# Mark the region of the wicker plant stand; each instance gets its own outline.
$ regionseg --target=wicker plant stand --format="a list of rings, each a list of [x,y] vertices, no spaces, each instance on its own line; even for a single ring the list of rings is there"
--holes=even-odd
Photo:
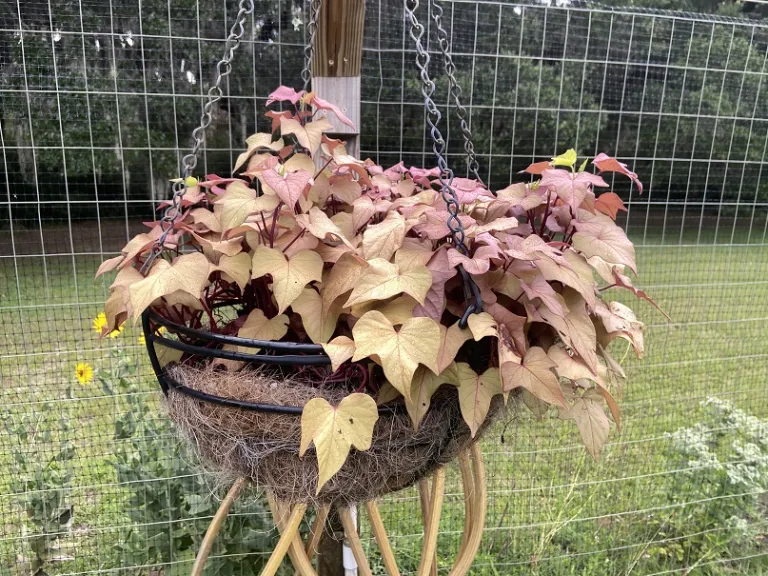
[[[318,576],[312,563],[330,508],[327,504],[317,508],[315,520],[307,541],[303,541],[298,530],[307,509],[307,504],[276,501],[269,493],[268,500],[274,523],[280,534],[278,542],[260,576],[274,576],[287,553],[298,576]],[[487,497],[484,464],[479,446],[476,442],[458,458],[463,488],[465,517],[461,545],[449,576],[464,576],[468,572],[479,548],[486,519]],[[441,468],[433,474],[431,485],[426,478],[418,483],[424,528],[424,538],[417,576],[431,576],[437,574],[436,550],[439,522],[442,510],[445,482],[445,470]],[[234,484],[222,502],[207,531],[191,572],[191,576],[201,576],[214,542],[233,504],[241,494],[248,481],[241,477]],[[388,576],[399,576],[399,570],[376,501],[365,502],[368,519]],[[337,510],[343,526],[346,538],[354,555],[361,576],[373,576],[350,510],[344,507]]]

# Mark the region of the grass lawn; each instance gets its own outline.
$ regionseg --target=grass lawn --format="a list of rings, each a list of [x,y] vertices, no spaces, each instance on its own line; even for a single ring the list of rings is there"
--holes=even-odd
[[[742,496],[715,497],[707,482],[685,472],[686,462],[670,457],[670,440],[663,435],[704,419],[700,402],[714,395],[758,417],[768,419],[768,247],[763,244],[740,245],[738,230],[735,245],[662,245],[660,233],[636,236],[640,285],[672,316],[670,324],[648,304],[632,302],[631,294],[611,291],[610,297],[631,304],[647,325],[645,360],[625,359],[630,379],[622,394],[623,425],[620,435],[613,430],[599,462],[592,462],[581,445],[574,425],[551,416],[537,421],[524,411],[514,411],[507,423],[490,433],[483,445],[488,470],[489,512],[481,553],[470,574],[768,574],[768,558],[762,540],[765,517],[753,514],[738,519],[750,526],[748,539],[735,544],[726,528],[730,508],[722,506]],[[105,297],[105,284],[91,280],[98,257],[56,257],[0,260],[0,370],[4,428],[0,435],[0,574],[13,573],[21,560],[32,558],[36,532],[53,530],[27,518],[18,479],[46,466],[65,440],[74,445],[74,455],[63,467],[73,474],[63,494],[74,508],[71,524],[62,530],[59,558],[45,567],[48,574],[80,574],[127,567],[116,545],[137,530],[128,513],[129,499],[139,494],[171,493],[178,484],[165,477],[118,483],[113,455],[136,439],[115,440],[114,420],[128,409],[128,397],[104,392],[96,381],[82,387],[74,378],[74,366],[82,360],[107,369],[110,348],[119,347],[141,364],[134,383],[151,403],[158,397],[138,342],[138,330],[129,326],[117,339],[99,341],[89,326]],[[416,492],[409,490],[380,503],[403,574],[416,572],[421,530]],[[446,574],[460,541],[464,510],[457,472],[451,469],[441,527],[439,564]],[[165,575],[189,572],[191,551],[171,552]],[[245,550],[237,574],[249,574],[254,557]],[[169,510],[168,521],[153,523],[174,531],[178,523]],[[624,357],[625,347],[621,340],[613,345],[614,356]],[[147,568],[136,568],[135,573],[158,574]],[[149,526],[139,526],[141,534],[152,534]],[[149,563],[132,557],[135,566]],[[18,437],[19,425],[28,436]]]

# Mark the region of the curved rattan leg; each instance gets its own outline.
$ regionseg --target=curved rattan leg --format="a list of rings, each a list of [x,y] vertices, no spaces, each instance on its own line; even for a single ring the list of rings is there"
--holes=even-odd
[[[425,527],[425,531],[421,557],[419,568],[417,572],[418,576],[426,576],[430,573],[435,555],[437,542],[437,538],[444,493],[445,481],[445,470],[441,467],[434,475],[433,483],[430,495],[430,504]]]
[[[292,541],[288,551],[291,561],[299,576],[317,576],[310,560],[307,555],[301,538],[298,531]],[[285,529],[285,519],[289,506],[276,501],[272,494],[268,494],[268,500],[275,524],[281,532]]]
[[[339,509],[339,516],[343,526],[346,537],[354,556],[356,562],[358,566],[358,573],[362,576],[372,576],[370,567],[357,531],[357,527],[349,508],[344,507]]]
[[[464,502],[464,514],[465,512],[464,526],[459,554],[461,556],[469,538],[474,523],[473,510],[473,501],[475,497],[475,492],[469,451],[459,454],[459,465],[462,479]]]
[[[203,572],[204,567],[206,563],[214,542],[233,504],[237,499],[245,486],[247,482],[247,478],[238,478],[228,492],[218,509],[205,534],[191,571],[191,576],[200,576]]]
[[[261,573],[261,576],[274,576],[298,533],[299,527],[308,506],[304,503],[300,503],[295,505],[289,517],[285,523],[285,528],[273,552]]]
[[[366,506],[372,531],[377,542],[387,574],[389,576],[400,576],[399,570],[377,505],[376,501],[368,501]]]
[[[319,504],[316,510],[316,517],[309,536],[306,546],[306,551],[308,559],[312,561],[318,547],[330,509],[329,504]]]
[[[423,525],[425,530],[428,523],[429,511],[429,507],[431,500],[429,484],[428,479],[424,478],[419,481],[418,486],[421,506]],[[430,572],[430,576],[437,576],[437,556],[435,551],[432,561],[432,566]]]
[[[485,470],[479,445],[475,442],[470,449],[471,458],[474,464],[472,473],[474,488],[474,496],[472,504],[472,524],[468,538],[459,555],[449,576],[464,576],[469,570],[474,560],[479,548],[483,533],[487,509],[487,490],[485,482]]]

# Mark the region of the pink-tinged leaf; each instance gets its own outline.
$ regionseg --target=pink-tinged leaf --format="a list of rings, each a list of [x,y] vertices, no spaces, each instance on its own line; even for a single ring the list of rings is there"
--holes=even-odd
[[[390,180],[395,181],[399,180],[402,175],[408,171],[402,161],[397,164],[387,169],[383,172]]]
[[[449,235],[450,231],[447,225],[448,213],[444,211],[432,209],[424,212],[424,221],[418,224],[413,228],[416,233],[431,240],[439,240]],[[464,214],[459,214],[459,220],[465,228],[468,228],[475,223],[474,219]]]
[[[199,185],[194,185],[196,186],[188,187],[182,199],[182,207],[187,207],[199,204],[202,201],[207,198],[206,193],[202,190],[201,190]],[[172,201],[170,200],[166,200],[158,204],[158,210],[166,208],[171,205]]]
[[[355,232],[356,232],[366,225],[376,213],[376,208],[372,200],[367,196],[362,196],[352,203],[353,209],[352,218],[353,216],[353,225]]]
[[[448,260],[451,267],[458,267],[460,264],[469,274],[476,275],[482,275],[490,269],[490,258],[495,257],[496,251],[492,248],[488,246],[480,246],[475,252],[473,256],[469,257],[462,254],[456,249],[452,248],[448,250]]]
[[[460,204],[468,204],[475,201],[479,198],[484,197],[490,199],[494,197],[483,185],[472,179],[463,178],[459,177],[455,177],[452,183],[452,187]]]
[[[272,120],[271,130],[273,133],[280,127],[282,118],[290,119],[294,115],[289,111],[269,111],[264,115]]]
[[[306,92],[303,90],[299,92],[292,88],[285,86],[281,86],[269,95],[266,105],[267,106],[277,102],[287,101],[294,105],[295,105]]]
[[[414,310],[414,316],[419,316],[428,317],[439,322],[446,305],[445,284],[457,274],[457,270],[450,265],[446,248],[436,250],[427,264],[427,266],[432,276],[432,284],[425,298],[424,304],[416,307]]]
[[[506,242],[509,249],[505,251],[508,255],[520,260],[529,261],[537,260],[540,255],[547,256],[561,266],[567,268],[571,268],[570,263],[564,257],[561,251],[554,246],[545,242],[542,238],[534,234],[532,234],[524,238],[517,236],[508,236]]]
[[[640,194],[643,192],[643,186],[636,173],[631,171],[626,164],[620,162],[615,158],[609,156],[604,153],[600,153],[593,159],[592,163],[597,167],[600,172],[617,172],[628,176],[636,185]]]
[[[636,273],[635,251],[634,247],[622,229],[612,223],[608,226],[597,221],[581,222],[575,224],[578,231],[573,235],[573,247],[581,252],[588,258],[598,256],[608,263],[627,266]]]
[[[467,237],[472,238],[487,232],[507,231],[516,228],[519,224],[517,218],[513,217],[504,217],[491,220],[489,220],[487,224],[477,224],[466,231]]]
[[[521,171],[521,173],[526,173],[534,175],[540,175],[546,170],[552,168],[552,162],[548,161],[542,161],[530,164],[527,168]]]
[[[561,295],[556,292],[543,276],[538,275],[529,283],[521,279],[520,284],[527,296],[531,300],[538,298],[543,302],[551,312],[560,316],[565,317],[569,312],[567,307]]]
[[[608,185],[601,177],[587,172],[572,173],[571,171],[559,169],[548,169],[543,172],[542,178],[539,184],[539,188],[550,189],[555,192],[560,199],[571,207],[575,213],[584,200],[591,186],[607,187]]]
[[[524,355],[528,348],[525,332],[525,328],[527,321],[526,317],[516,315],[511,312],[498,303],[484,305],[484,310],[490,314],[498,324],[500,333],[504,332],[504,336],[512,339],[515,349],[520,356]]]
[[[125,256],[121,254],[122,255],[109,259],[105,260],[99,267],[94,278],[95,279],[101,275],[107,272],[114,270],[125,258]]]
[[[414,181],[428,189],[431,185],[431,181],[430,178],[436,178],[439,176],[440,172],[439,168],[435,167],[431,169],[425,169],[416,167],[412,167],[408,169]]]
[[[303,170],[298,170],[283,177],[272,168],[262,173],[263,180],[292,211],[295,209],[296,203],[311,182],[312,175]]]
[[[616,286],[630,290],[637,298],[647,301],[651,304],[669,320],[672,321],[671,317],[658,306],[644,291],[633,286],[631,279],[621,273],[618,267],[613,267],[612,270]]]
[[[572,250],[568,250],[564,255],[571,267],[562,266],[544,254],[534,263],[546,280],[559,282],[576,290],[585,300],[589,309],[594,309],[596,302],[596,285],[591,268],[580,254]]]
[[[354,130],[356,128],[353,122],[343,113],[339,107],[313,94],[312,99],[312,104],[319,109],[332,111],[342,123],[348,126]]]
[[[566,401],[559,384],[558,379],[552,369],[555,365],[547,356],[545,351],[539,347],[531,347],[525,355],[520,364],[513,362],[507,362],[501,366],[501,377],[504,391],[507,392],[520,387],[525,389],[542,401],[565,409],[567,406]]]
[[[615,221],[619,211],[627,212],[627,209],[619,196],[613,192],[606,192],[597,197],[594,204],[595,209],[600,212],[609,216]]]
[[[565,233],[572,219],[570,207],[566,205],[560,205],[552,207],[546,221],[546,227],[553,232],[560,233]]]
[[[604,330],[597,333],[601,345],[606,346],[615,338],[620,337],[631,343],[638,358],[642,358],[644,354],[644,324],[638,321],[633,311],[626,306],[618,302],[611,302],[607,305],[601,301],[596,310],[596,314],[600,317]]]
[[[586,304],[583,298],[574,290],[566,288],[562,294],[569,313],[564,317],[551,311],[545,306],[540,306],[538,312],[543,320],[555,328],[565,343],[571,347],[582,359],[593,373],[597,373],[598,365],[596,352],[597,338],[595,327],[586,309]]]

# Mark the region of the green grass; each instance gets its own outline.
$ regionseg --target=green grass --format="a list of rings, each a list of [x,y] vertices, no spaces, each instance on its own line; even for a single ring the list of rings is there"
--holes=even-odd
[[[539,422],[522,410],[502,429],[493,431],[483,444],[488,471],[489,515],[481,552],[471,574],[483,575],[649,574],[691,568],[691,574],[768,574],[761,535],[745,546],[717,542],[717,528],[702,536],[693,519],[717,514],[716,504],[701,497],[695,484],[681,492],[681,478],[669,456],[665,433],[696,423],[701,417],[698,404],[708,396],[718,396],[759,417],[768,417],[765,385],[768,380],[768,249],[765,245],[733,246],[659,246],[661,235],[654,231],[637,250],[641,286],[672,316],[670,324],[648,304],[633,302],[632,295],[611,291],[610,298],[629,303],[647,325],[645,359],[626,358],[629,381],[622,394],[623,426],[620,435],[614,429],[597,464],[586,455],[573,424],[551,417]],[[76,444],[70,499],[76,508],[72,533],[65,538],[77,559],[53,564],[47,572],[74,574],[118,567],[114,548],[131,526],[124,504],[131,486],[119,485],[111,460],[118,441],[113,439],[113,419],[126,408],[123,400],[105,395],[96,383],[81,387],[74,379],[74,366],[79,360],[105,366],[109,347],[122,346],[141,362],[141,390],[156,395],[134,328],[130,327],[116,340],[99,341],[89,326],[106,294],[104,283],[91,280],[97,261],[91,257],[46,259],[47,281],[40,258],[19,259],[18,272],[8,260],[0,261],[0,370],[5,419],[31,415],[37,424],[33,434],[49,433],[26,445],[31,459],[44,460],[65,436]],[[13,565],[19,555],[29,555],[29,532],[35,530],[20,508],[20,496],[12,492],[11,479],[18,467],[9,454],[19,440],[4,432],[0,436],[0,574]],[[416,494],[412,489],[389,498],[380,505],[404,574],[417,568],[421,531]],[[440,565],[446,572],[460,541],[463,507],[456,470],[449,472],[448,497],[441,522]],[[707,554],[681,558],[679,542],[708,537]],[[180,557],[166,574],[189,570],[189,556]],[[621,340],[612,350],[619,359],[626,354]],[[758,534],[765,519],[749,517]],[[69,431],[59,429],[62,419],[75,423]]]

